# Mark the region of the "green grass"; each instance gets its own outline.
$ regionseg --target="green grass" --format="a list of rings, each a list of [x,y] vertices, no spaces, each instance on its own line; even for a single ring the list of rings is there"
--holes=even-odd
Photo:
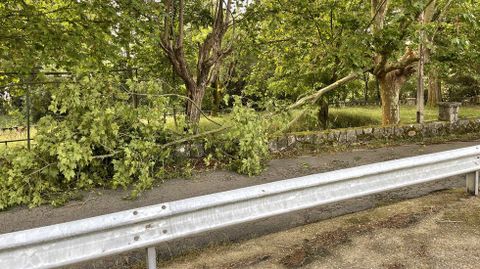
[[[216,129],[222,127],[217,124],[223,125],[229,121],[229,115],[227,114],[220,114],[217,116],[208,116],[209,120],[203,116],[201,117],[199,127],[201,132],[202,131],[206,131]],[[173,116],[168,116],[166,122],[166,128],[178,131],[182,131],[180,130],[175,126],[175,122]],[[181,115],[177,116],[177,123],[179,126],[183,126],[181,122],[184,122],[184,115]]]
[[[23,116],[18,112],[14,112],[16,113],[12,113],[12,115],[0,115],[0,128],[12,127],[17,126],[21,126],[25,125],[23,118]]]
[[[356,107],[334,108],[330,109],[330,114],[332,118],[339,114],[347,114],[353,116],[365,116],[369,118],[374,119],[379,122],[381,122],[382,115],[380,107],[372,106],[367,106],[365,107]],[[401,124],[410,124],[416,122],[416,114],[417,110],[415,106],[402,106],[400,110]],[[467,106],[465,107],[460,107],[459,117],[463,119],[474,118],[480,117],[480,106]],[[438,120],[438,108],[425,107],[425,121],[433,121]]]
[[[11,140],[22,139],[26,139],[27,135],[26,131],[22,132],[18,132],[13,130],[11,131],[3,131],[5,132],[0,131],[0,141]],[[21,147],[26,147],[28,142],[24,141],[26,142],[16,142],[8,143],[6,146],[5,143],[0,143],[0,152],[6,151],[14,149]],[[32,129],[31,135],[33,139],[34,135],[35,137],[35,129]],[[32,143],[34,143],[33,140]]]
[[[339,128],[345,128],[380,125],[382,121],[382,112],[380,106],[358,106],[356,107],[349,107],[339,108],[331,107],[329,113],[329,121],[332,129]],[[307,114],[291,129],[294,131],[307,131],[318,130],[316,115],[317,111],[313,110]],[[416,122],[416,106],[407,106],[405,105],[400,108],[401,124],[412,124]],[[461,119],[480,118],[480,106],[469,106],[467,107],[460,107],[460,112],[459,116]],[[438,120],[438,107],[425,107],[425,121],[428,122]],[[219,126],[202,116],[200,123],[200,131],[206,131],[219,128]],[[208,116],[213,120],[221,124],[227,124],[229,121],[229,114],[222,114],[218,116]],[[175,125],[172,117],[167,117],[167,128],[175,129]],[[292,113],[292,118],[300,112],[299,110]],[[184,117],[179,115],[178,119],[180,120]]]
[[[329,111],[329,124],[331,129],[381,125],[382,121],[382,112],[380,106],[357,106],[355,107],[349,107],[339,108],[331,107]],[[298,123],[293,126],[292,131],[297,132],[319,130],[317,119],[316,110],[312,110],[303,117]],[[411,124],[416,123],[416,106],[407,106],[403,105],[400,110],[400,115],[401,119],[400,124]],[[462,119],[479,118],[480,116],[480,106],[469,106],[467,107],[460,107],[459,117]],[[438,108],[425,107],[425,121],[429,122],[438,120]],[[294,111],[292,118],[297,115],[301,111]]]

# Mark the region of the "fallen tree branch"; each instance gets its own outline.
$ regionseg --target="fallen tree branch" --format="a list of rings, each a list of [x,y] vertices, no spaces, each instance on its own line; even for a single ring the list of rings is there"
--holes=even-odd
[[[92,159],[103,159],[101,160],[112,157],[116,155],[122,151],[115,151],[109,154],[101,155],[92,156]]]
[[[51,166],[57,163],[55,161],[54,163],[50,163],[39,169],[34,171],[24,177],[29,177],[33,175],[41,172]]]
[[[319,90],[313,94],[310,95],[302,98],[295,103],[286,108],[289,110],[295,109],[304,105],[308,102],[313,103],[315,103],[320,97],[326,93],[339,87],[342,86],[347,83],[358,78],[359,76],[368,71],[372,69],[370,68],[366,68],[359,72],[353,72],[351,73],[347,76]]]
[[[365,73],[371,70],[371,68],[366,68],[361,71],[357,72],[352,72],[347,76],[319,90],[313,94],[302,98],[295,103],[287,107],[287,110],[292,110],[300,107],[308,103],[313,104],[317,102],[323,95],[337,88],[346,84],[347,83],[356,79]],[[296,116],[293,120],[289,122],[285,128],[281,132],[289,130],[297,121],[303,117],[308,109],[303,109],[300,114]]]
[[[226,126],[213,130],[198,134],[188,137],[173,141],[162,145],[160,149],[164,149],[170,146],[180,144],[197,139],[201,137],[205,136],[222,132],[232,127],[229,126]]]

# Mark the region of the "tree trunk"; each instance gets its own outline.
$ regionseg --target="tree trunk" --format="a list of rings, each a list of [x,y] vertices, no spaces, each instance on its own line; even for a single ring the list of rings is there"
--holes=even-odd
[[[212,111],[212,115],[215,116],[217,116],[220,109],[221,97],[221,93],[223,90],[223,86],[221,82],[219,81],[218,80],[215,84],[215,87],[213,87],[212,97],[213,97]]]
[[[376,90],[377,100],[380,104],[381,105],[382,103],[381,96],[380,83],[378,78],[376,78],[375,82]]]
[[[368,93],[369,79],[369,75],[370,74],[366,73],[364,75],[365,88],[364,91],[364,104],[367,105],[368,103]]]
[[[383,76],[379,77],[380,87],[382,106],[382,125],[392,125],[400,123],[400,109],[399,100],[400,90],[406,81],[406,76],[399,74],[399,71],[392,71]]]
[[[437,106],[438,103],[442,101],[441,94],[441,81],[438,77],[437,71],[433,69],[429,72],[428,79],[428,95],[427,102],[428,106],[432,107]]]
[[[424,36],[424,32],[422,28],[419,33],[419,50],[418,54],[419,54],[418,68],[417,73],[418,71],[417,97],[416,99],[417,105],[416,123],[423,124],[424,120],[424,115],[425,111],[424,106],[424,72],[425,58],[424,41],[425,43]],[[422,12],[420,16],[420,21],[422,25],[425,23],[425,12]]]
[[[328,98],[324,97],[319,100],[319,107],[320,105],[318,112],[318,123],[321,130],[329,129],[328,128],[328,121],[329,109]]]
[[[187,100],[186,111],[186,116],[187,122],[191,125],[193,125],[189,127],[193,128],[194,132],[197,132],[201,114],[200,108],[204,97],[205,89],[204,87],[193,86],[189,86],[191,87],[187,88],[188,92],[188,96],[191,100]],[[194,104],[192,102],[193,100]]]

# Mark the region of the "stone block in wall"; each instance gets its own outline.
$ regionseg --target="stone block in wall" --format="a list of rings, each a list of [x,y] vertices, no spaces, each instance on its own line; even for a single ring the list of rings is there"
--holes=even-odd
[[[288,135],[287,140],[287,145],[290,149],[290,147],[294,147],[296,144],[296,136],[292,134],[293,135]]]
[[[476,120],[471,120],[472,130],[475,131],[480,131],[480,119],[474,119]]]
[[[417,131],[413,130],[408,131],[406,134],[408,137],[413,137],[417,136]]]
[[[341,131],[339,134],[338,138],[338,142],[340,143],[344,143],[347,142],[347,132],[345,131]]]
[[[277,138],[277,149],[278,151],[282,151],[288,148],[288,141],[287,137],[282,136],[282,137]]]
[[[400,126],[395,126],[394,129],[394,136],[397,137],[403,137],[405,133],[405,131],[404,127]]]
[[[403,126],[404,130],[404,136],[409,137],[415,137],[417,134],[418,133],[413,124],[409,124],[411,125],[407,125]]]
[[[368,135],[373,133],[373,128],[369,127],[371,128],[364,128],[363,130],[363,134]]]
[[[439,126],[439,131],[441,135],[444,135],[449,134],[449,127],[450,123],[448,122],[438,122]]]
[[[459,120],[458,123],[459,126],[461,126],[465,127],[469,125],[470,121],[468,120]]]
[[[394,131],[395,127],[391,126],[387,126],[389,127],[384,127],[384,137],[389,138],[394,136]]]
[[[455,123],[456,131],[457,132],[461,133],[468,132],[469,128],[469,121],[467,120],[460,120]]]
[[[434,127],[435,127],[434,123],[432,122],[428,123],[425,123],[423,128],[422,130],[422,134],[425,136],[432,136],[437,134],[437,133]]]
[[[435,135],[442,135],[444,133],[443,130],[443,124],[440,122],[434,122],[432,127]]]
[[[356,142],[357,140],[357,135],[356,130],[347,130],[346,133],[346,138],[347,142]]]
[[[327,135],[327,141],[330,142],[334,142],[338,141],[339,133],[339,131],[330,131]]]
[[[280,150],[278,149],[277,140],[278,139],[273,139],[269,141],[268,146],[270,152],[275,153],[279,152]]]
[[[297,134],[296,139],[298,143],[307,144],[315,144],[316,135],[314,134],[304,134],[302,135],[298,135]]]
[[[315,144],[319,145],[321,144],[325,144],[325,143],[327,140],[327,134],[323,132],[321,132],[316,134]]]
[[[384,138],[384,129],[381,127],[375,127],[372,132],[373,136],[375,139],[379,139]]]
[[[413,127],[415,131],[420,132],[423,130],[424,126],[423,124],[412,124],[414,125],[410,125]]]

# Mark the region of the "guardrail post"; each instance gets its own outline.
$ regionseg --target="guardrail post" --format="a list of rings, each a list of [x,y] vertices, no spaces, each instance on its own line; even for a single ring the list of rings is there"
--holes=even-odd
[[[475,171],[475,172],[467,174],[466,177],[466,189],[467,193],[477,196],[479,195],[479,171]]]
[[[147,248],[147,259],[148,269],[157,269],[156,248],[155,250],[155,247],[151,247]]]

